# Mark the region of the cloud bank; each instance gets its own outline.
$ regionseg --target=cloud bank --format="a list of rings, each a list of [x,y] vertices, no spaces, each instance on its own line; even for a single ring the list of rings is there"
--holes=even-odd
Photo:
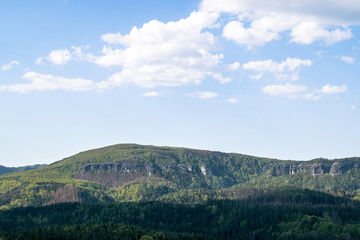
[[[360,24],[360,2],[351,0],[340,1],[330,0],[305,0],[301,1],[285,0],[270,0],[266,1],[256,0],[203,0],[200,5],[200,10],[210,12],[217,12],[226,13],[238,16],[238,20],[227,23],[223,30],[223,37],[233,41],[241,45],[246,45],[247,47],[262,46],[268,42],[281,39],[283,33],[290,31],[290,42],[301,44],[311,44],[317,41],[321,41],[327,44],[332,44],[349,39],[353,36],[349,26]],[[250,26],[244,27],[245,23]]]
[[[23,93],[28,93],[32,91],[46,91],[55,90],[76,91],[84,91],[98,89],[102,89],[101,83],[96,83],[93,81],[80,78],[73,78],[73,79],[55,76],[48,74],[42,74],[34,72],[28,72],[21,78],[28,80],[29,83],[10,85],[6,85],[0,86],[0,91],[18,92]]]

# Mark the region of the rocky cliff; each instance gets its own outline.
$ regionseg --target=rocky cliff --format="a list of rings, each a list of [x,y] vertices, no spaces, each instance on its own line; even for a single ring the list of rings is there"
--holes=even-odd
[[[154,176],[170,180],[174,177],[180,178],[184,180],[180,185],[186,186],[188,182],[195,177],[196,179],[207,177],[205,178],[212,179],[218,177],[230,176],[234,181],[226,185],[230,186],[241,182],[236,180],[232,173],[222,171],[221,175],[218,174],[218,168],[207,164],[201,164],[196,166],[181,164],[140,164],[129,162],[120,162],[122,163],[89,164],[83,165],[83,170],[79,173],[74,174],[73,178],[78,179],[94,181],[110,187],[119,187],[138,178],[146,176]],[[356,169],[360,168],[359,161],[335,161],[324,160],[319,162],[314,161],[308,162],[289,162],[283,163],[279,162],[266,164],[263,168],[261,174],[270,177],[275,177],[287,175],[292,175],[305,172],[315,177],[324,176],[322,175],[328,174],[332,176],[338,176],[343,174],[352,169]]]
[[[200,166],[184,165],[180,164],[174,165],[138,164],[125,162],[120,163],[92,164],[84,165],[82,172],[74,175],[74,179],[78,179],[94,181],[112,187],[118,187],[123,185],[128,182],[132,181],[140,177],[145,176],[152,176],[163,177],[170,173],[174,173],[185,175],[189,177],[200,176],[198,175],[207,176],[211,176],[213,175],[211,167],[207,166],[204,164]]]
[[[322,176],[325,174],[329,174],[332,176],[337,176],[343,174],[352,169],[356,169],[360,168],[359,162],[349,161],[327,161],[322,163],[311,163],[307,162],[303,163],[295,162],[297,163],[276,164],[272,164],[266,165],[263,169],[269,176],[273,177],[285,175],[290,175],[303,172],[307,172],[314,176]]]

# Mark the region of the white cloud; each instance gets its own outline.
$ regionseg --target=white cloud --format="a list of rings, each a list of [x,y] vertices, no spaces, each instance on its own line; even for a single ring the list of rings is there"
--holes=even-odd
[[[200,5],[200,11],[217,12],[224,12],[239,16],[237,21],[233,21],[229,23],[224,27],[223,36],[238,43],[249,47],[254,46],[261,46],[268,42],[281,38],[281,33],[291,32],[291,42],[303,44],[310,44],[316,41],[323,41],[327,44],[331,44],[351,38],[352,34],[348,26],[360,24],[360,5],[358,1],[354,0],[337,1],[335,0],[305,0],[301,1],[285,0],[270,0],[266,1],[258,0],[203,0]],[[250,26],[244,28],[245,23]]]
[[[238,99],[236,98],[227,98],[229,99],[225,99],[224,101],[230,103],[237,103],[238,101]]]
[[[102,83],[96,83],[93,81],[80,78],[73,78],[73,79],[56,76],[37,73],[35,72],[29,72],[25,74],[24,73],[23,78],[29,80],[29,83],[10,85],[4,85],[0,86],[0,91],[7,92],[13,92],[28,93],[32,91],[44,91],[55,90],[76,91],[83,91],[97,89],[102,89]]]
[[[156,20],[145,23],[141,28],[133,27],[129,34],[111,33],[103,35],[102,38],[107,44],[120,44],[121,48],[106,46],[103,48],[101,56],[93,56],[92,62],[104,67],[115,66],[122,66],[122,70],[112,75],[109,79],[109,85],[120,86],[124,84],[130,83],[149,88],[157,86],[180,86],[190,84],[199,84],[207,77],[211,77],[218,80],[223,83],[232,79],[222,76],[221,69],[223,54],[212,54],[211,51],[216,49],[216,37],[205,29],[217,27],[218,13],[198,12],[193,12],[188,18],[173,22],[164,23]],[[229,71],[236,70],[240,65],[236,64],[226,69]]]
[[[356,59],[352,57],[346,56],[342,56],[340,59],[345,62],[349,64],[353,64],[354,63]]]
[[[120,33],[107,33],[109,34],[105,34],[101,36],[101,39],[105,42],[109,44],[119,44],[123,43],[121,41],[122,37]]]
[[[21,64],[19,62],[14,60],[15,61],[8,62],[10,63],[4,64],[1,68],[1,70],[10,70],[14,64],[15,65]]]
[[[248,45],[256,45],[261,46],[265,44],[267,42],[269,42],[273,40],[279,39],[281,37],[276,33],[272,32],[262,29],[258,29],[250,27],[251,28],[244,28],[243,23],[236,21],[232,21],[225,26],[223,30],[223,37],[224,37],[229,40],[232,40],[239,44]]]
[[[312,62],[308,59],[304,60],[296,58],[287,58],[286,60],[279,63],[277,62],[272,61],[271,59],[263,61],[253,61],[243,64],[243,68],[247,70],[253,70],[261,72],[267,72],[265,71],[271,72],[275,72],[294,71],[298,69],[302,66],[311,66]]]
[[[209,99],[215,98],[219,95],[218,94],[213,92],[207,91],[201,91],[203,92],[198,92],[190,93],[189,96],[202,99],[206,100]]]
[[[200,70],[194,69],[188,70],[180,66],[169,64],[155,65],[154,65],[124,66],[122,71],[114,74],[109,78],[108,83],[110,85],[117,86],[121,86],[127,83],[132,83],[145,88],[150,88],[158,86],[170,86],[168,87],[180,86],[190,84],[199,84],[206,74]]]
[[[300,43],[305,44],[311,44],[315,41],[322,40],[328,44],[334,44],[334,43],[349,39],[353,36],[349,28],[344,30],[338,28],[332,31],[327,30],[322,27],[316,22],[303,22],[292,29],[291,36],[293,37],[291,41],[292,42]]]
[[[262,92],[266,94],[268,94],[272,96],[282,96],[293,99],[297,99],[300,98],[312,100],[317,100],[323,97],[324,94],[335,94],[344,92],[348,89],[346,85],[336,86],[332,86],[328,84],[324,86],[319,90],[309,90],[306,86],[302,85],[298,85],[287,83],[285,84],[270,85],[263,88],[262,87]]]
[[[347,91],[347,87],[346,85],[336,86],[332,86],[328,84],[324,86],[323,86],[321,90],[322,93],[327,94],[333,94],[342,93],[346,91]]]
[[[143,96],[148,97],[154,97],[162,95],[161,94],[157,92],[153,91],[149,92],[147,92],[143,94]]]
[[[223,36],[228,39],[235,41],[239,44],[246,45],[249,47],[256,45],[261,46],[268,42],[282,38],[279,33],[290,29],[302,20],[296,16],[270,12],[265,14],[252,14],[248,12],[245,18],[240,13],[239,21],[234,21],[227,23],[223,30]],[[244,23],[246,23],[249,22],[249,27],[244,27]]]
[[[355,110],[357,106],[356,105],[352,105],[351,108],[353,110]]]
[[[239,69],[241,66],[242,65],[238,62],[233,62],[235,63],[231,64],[228,65],[229,69],[234,71]]]
[[[286,83],[288,84],[270,85],[263,88],[262,87],[262,92],[268,94],[272,96],[284,96],[289,98],[294,99],[301,97],[303,97],[307,94],[308,90],[306,86],[301,85],[297,85]]]
[[[80,47],[72,46],[71,51],[67,49],[59,49],[51,51],[48,56],[44,57],[38,57],[36,60],[36,64],[42,64],[44,60],[46,60],[56,65],[60,65],[65,64],[72,60],[76,59],[77,60],[91,60],[92,56],[90,54],[86,54],[85,55],[84,50],[88,49],[88,46],[84,47]]]
[[[306,67],[311,66],[312,62],[311,60],[307,59],[292,58],[288,58],[284,61],[280,62],[276,62],[270,59],[262,61],[252,61],[243,64],[243,69],[247,70],[251,70],[255,71],[260,72],[260,75],[250,75],[250,78],[255,79],[259,79],[263,76],[262,74],[266,72],[270,72],[275,76],[277,80],[298,80],[298,72],[300,68],[304,66]]]
[[[53,63],[54,64],[64,64],[71,60],[72,58],[72,57],[69,50],[54,50],[48,55],[47,60]]]

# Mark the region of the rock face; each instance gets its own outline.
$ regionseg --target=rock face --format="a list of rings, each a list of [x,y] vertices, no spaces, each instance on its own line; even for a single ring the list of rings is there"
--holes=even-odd
[[[271,165],[273,164],[268,165],[263,168],[263,172],[267,172],[268,176],[273,177],[285,175],[290,175],[303,172],[308,172],[314,177],[318,176],[322,176],[327,173],[333,176],[337,176],[345,173],[349,170],[359,168],[359,163],[347,161],[349,162],[337,162],[315,163],[295,163],[283,164]]]
[[[212,171],[210,167],[205,165],[201,165],[200,168],[201,171],[204,176],[210,176],[212,175]]]
[[[88,164],[84,166],[82,172],[74,175],[74,178],[77,179],[88,180],[97,182],[107,186],[110,186],[115,188],[121,186],[126,183],[142,176],[146,175],[150,175],[154,174],[153,169],[150,165],[137,164],[129,163],[108,163],[104,164]]]
[[[191,176],[202,176],[200,175],[208,176],[212,176],[212,171],[211,167],[203,165],[199,166],[184,165],[180,164],[176,165],[166,165],[144,164],[137,164],[124,162],[122,163],[89,164],[84,165],[82,172],[79,173],[72,176],[76,179],[88,180],[98,182],[104,185],[110,186],[115,188],[123,185],[128,182],[132,181],[140,177],[145,176],[157,176],[161,177],[171,172],[179,174],[185,174]]]
[[[83,172],[89,173],[90,172],[116,172],[127,173],[131,172],[134,173],[139,172],[143,172],[149,170],[151,170],[151,166],[149,165],[138,164],[128,163],[109,163],[105,164],[88,164],[83,167]]]
[[[157,177],[171,181],[175,179],[180,180],[176,183],[183,187],[187,187],[194,182],[193,178],[197,179],[198,187],[206,187],[207,181],[210,180],[223,181],[221,186],[231,186],[238,183],[238,178],[225,171],[216,166],[203,162],[197,165],[179,164],[142,164],[127,162],[119,162],[120,163],[88,164],[84,165],[82,171],[72,176],[76,179],[80,179],[94,181],[114,188],[119,187],[129,182],[137,179],[141,181],[142,177],[151,176]],[[305,173],[309,174],[315,177],[319,177],[327,174],[334,177],[343,174],[352,169],[356,169],[360,168],[359,161],[344,161],[340,160],[336,161],[318,160],[310,162],[284,162],[270,163],[264,166],[262,170],[262,174],[272,177]],[[224,176],[231,176],[229,177],[222,177]]]

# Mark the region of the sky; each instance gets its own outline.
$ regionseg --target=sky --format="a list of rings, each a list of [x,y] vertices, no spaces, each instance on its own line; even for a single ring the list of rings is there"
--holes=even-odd
[[[2,0],[0,7],[0,165],[17,166],[54,162],[86,150],[121,143],[132,143],[162,146],[185,147],[239,153],[280,159],[307,160],[320,157],[333,159],[360,155],[359,137],[360,133],[360,1],[354,0],[267,0],[188,0],[180,1],[158,0],[88,0],[32,0],[24,1]]]

